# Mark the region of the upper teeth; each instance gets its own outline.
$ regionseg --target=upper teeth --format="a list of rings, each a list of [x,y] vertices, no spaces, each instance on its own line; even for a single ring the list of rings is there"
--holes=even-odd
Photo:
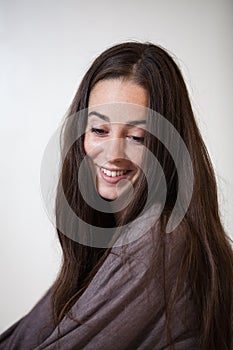
[[[124,170],[116,171],[111,171],[104,168],[101,168],[102,171],[108,176],[114,177],[116,176],[120,176],[126,173],[128,171]]]

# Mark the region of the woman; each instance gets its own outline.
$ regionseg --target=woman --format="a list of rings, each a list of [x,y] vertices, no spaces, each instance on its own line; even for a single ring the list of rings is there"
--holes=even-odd
[[[62,131],[62,159],[61,174],[57,189],[56,206],[56,218],[57,230],[63,253],[63,262],[57,280],[32,311],[3,334],[0,340],[0,349],[137,349],[232,349],[232,303],[233,259],[231,246],[220,221],[215,177],[209,157],[194,118],[185,84],[179,69],[169,54],[163,49],[150,43],[129,42],[114,46],[101,54],[94,62],[84,77],[72,103]]]

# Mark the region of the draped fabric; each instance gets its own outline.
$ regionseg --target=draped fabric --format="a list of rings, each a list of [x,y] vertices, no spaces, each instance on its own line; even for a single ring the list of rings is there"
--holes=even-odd
[[[166,324],[166,314],[165,301],[169,296],[169,292],[175,282],[185,247],[185,230],[181,224],[173,233],[166,234],[165,240],[165,256],[161,251],[158,241],[160,229],[159,220],[155,226],[141,233],[139,238],[123,247],[112,247],[111,252],[95,275],[85,291],[71,308],[72,318],[67,315],[60,323],[60,336],[58,341],[58,328],[52,326],[50,301],[51,295],[51,287],[30,312],[1,335],[0,340],[0,350],[44,350],[60,349],[69,350],[73,349],[98,350],[116,350],[131,349],[148,350],[153,349],[158,350],[169,349],[169,339]],[[197,327],[198,321],[190,287],[187,279],[183,285],[174,305],[170,320],[171,324],[170,331],[175,343],[175,350],[190,350],[199,349],[198,343],[199,339]],[[162,272],[162,256],[165,260],[166,273]],[[141,227],[146,227],[145,222],[141,221]],[[138,223],[133,230],[140,230]],[[164,282],[166,286],[166,296],[164,292]]]

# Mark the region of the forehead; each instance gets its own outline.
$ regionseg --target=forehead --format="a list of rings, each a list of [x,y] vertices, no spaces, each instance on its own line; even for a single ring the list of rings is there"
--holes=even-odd
[[[114,79],[102,80],[95,84],[90,93],[89,101],[89,105],[103,104],[110,103],[115,103],[119,102],[136,104],[144,106],[148,106],[148,94],[147,90],[142,87],[131,80],[121,79],[123,78]]]
[[[90,95],[89,100],[88,112],[90,116],[94,116],[94,112],[98,112],[95,114],[100,114],[106,116],[110,122],[114,122],[125,123],[131,120],[135,121],[136,120],[145,119],[147,110],[148,102],[148,94],[146,90],[142,87],[135,83],[129,80],[117,79],[101,80],[95,85],[91,91]]]
[[[88,108],[88,119],[95,119],[102,122],[107,123],[118,123],[127,124],[131,123],[136,125],[142,122],[146,123],[147,115],[147,108],[142,106],[129,103],[110,103],[107,104],[92,106]]]

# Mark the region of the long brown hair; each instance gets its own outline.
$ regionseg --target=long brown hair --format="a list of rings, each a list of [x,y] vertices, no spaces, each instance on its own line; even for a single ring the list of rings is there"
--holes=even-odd
[[[194,300],[197,306],[199,322],[200,348],[212,350],[216,349],[230,349],[232,345],[232,305],[233,257],[230,243],[220,220],[215,176],[207,150],[201,136],[194,117],[187,90],[180,70],[171,56],[162,48],[150,43],[127,42],[109,48],[96,59],[85,75],[70,107],[64,126],[62,137],[62,146],[65,150],[65,144],[77,130],[85,131],[85,118],[77,118],[74,123],[69,123],[70,117],[76,113],[88,107],[89,94],[94,85],[100,80],[109,79],[130,79],[146,89],[149,95],[149,107],[163,116],[174,126],[181,136],[189,152],[193,166],[194,180],[192,198],[184,219],[190,230],[185,249],[177,276],[181,281],[188,276]],[[76,241],[69,238],[57,229],[58,235],[63,253],[63,260],[60,272],[53,286],[52,301],[54,324],[58,325],[87,287],[93,277],[110,252],[110,248],[98,248],[80,244]],[[78,188],[78,173],[80,165],[85,156],[82,135],[72,146],[64,157],[60,180],[57,191],[56,207],[57,227],[66,226],[70,231],[72,224],[72,218],[67,215],[60,199],[62,187],[70,206],[77,215],[87,222],[98,226],[113,227],[117,225],[114,215],[100,212],[90,207],[84,200]],[[166,225],[168,218],[176,199],[178,188],[178,181],[173,161],[162,145],[149,136],[147,145],[160,162],[166,178],[167,186],[167,197],[161,217],[161,221]],[[136,192],[141,201],[135,200],[127,210],[122,218],[121,223],[132,220],[141,210],[146,200],[143,190],[146,186],[143,177],[139,182]],[[83,234],[80,227],[74,227],[76,234]]]

